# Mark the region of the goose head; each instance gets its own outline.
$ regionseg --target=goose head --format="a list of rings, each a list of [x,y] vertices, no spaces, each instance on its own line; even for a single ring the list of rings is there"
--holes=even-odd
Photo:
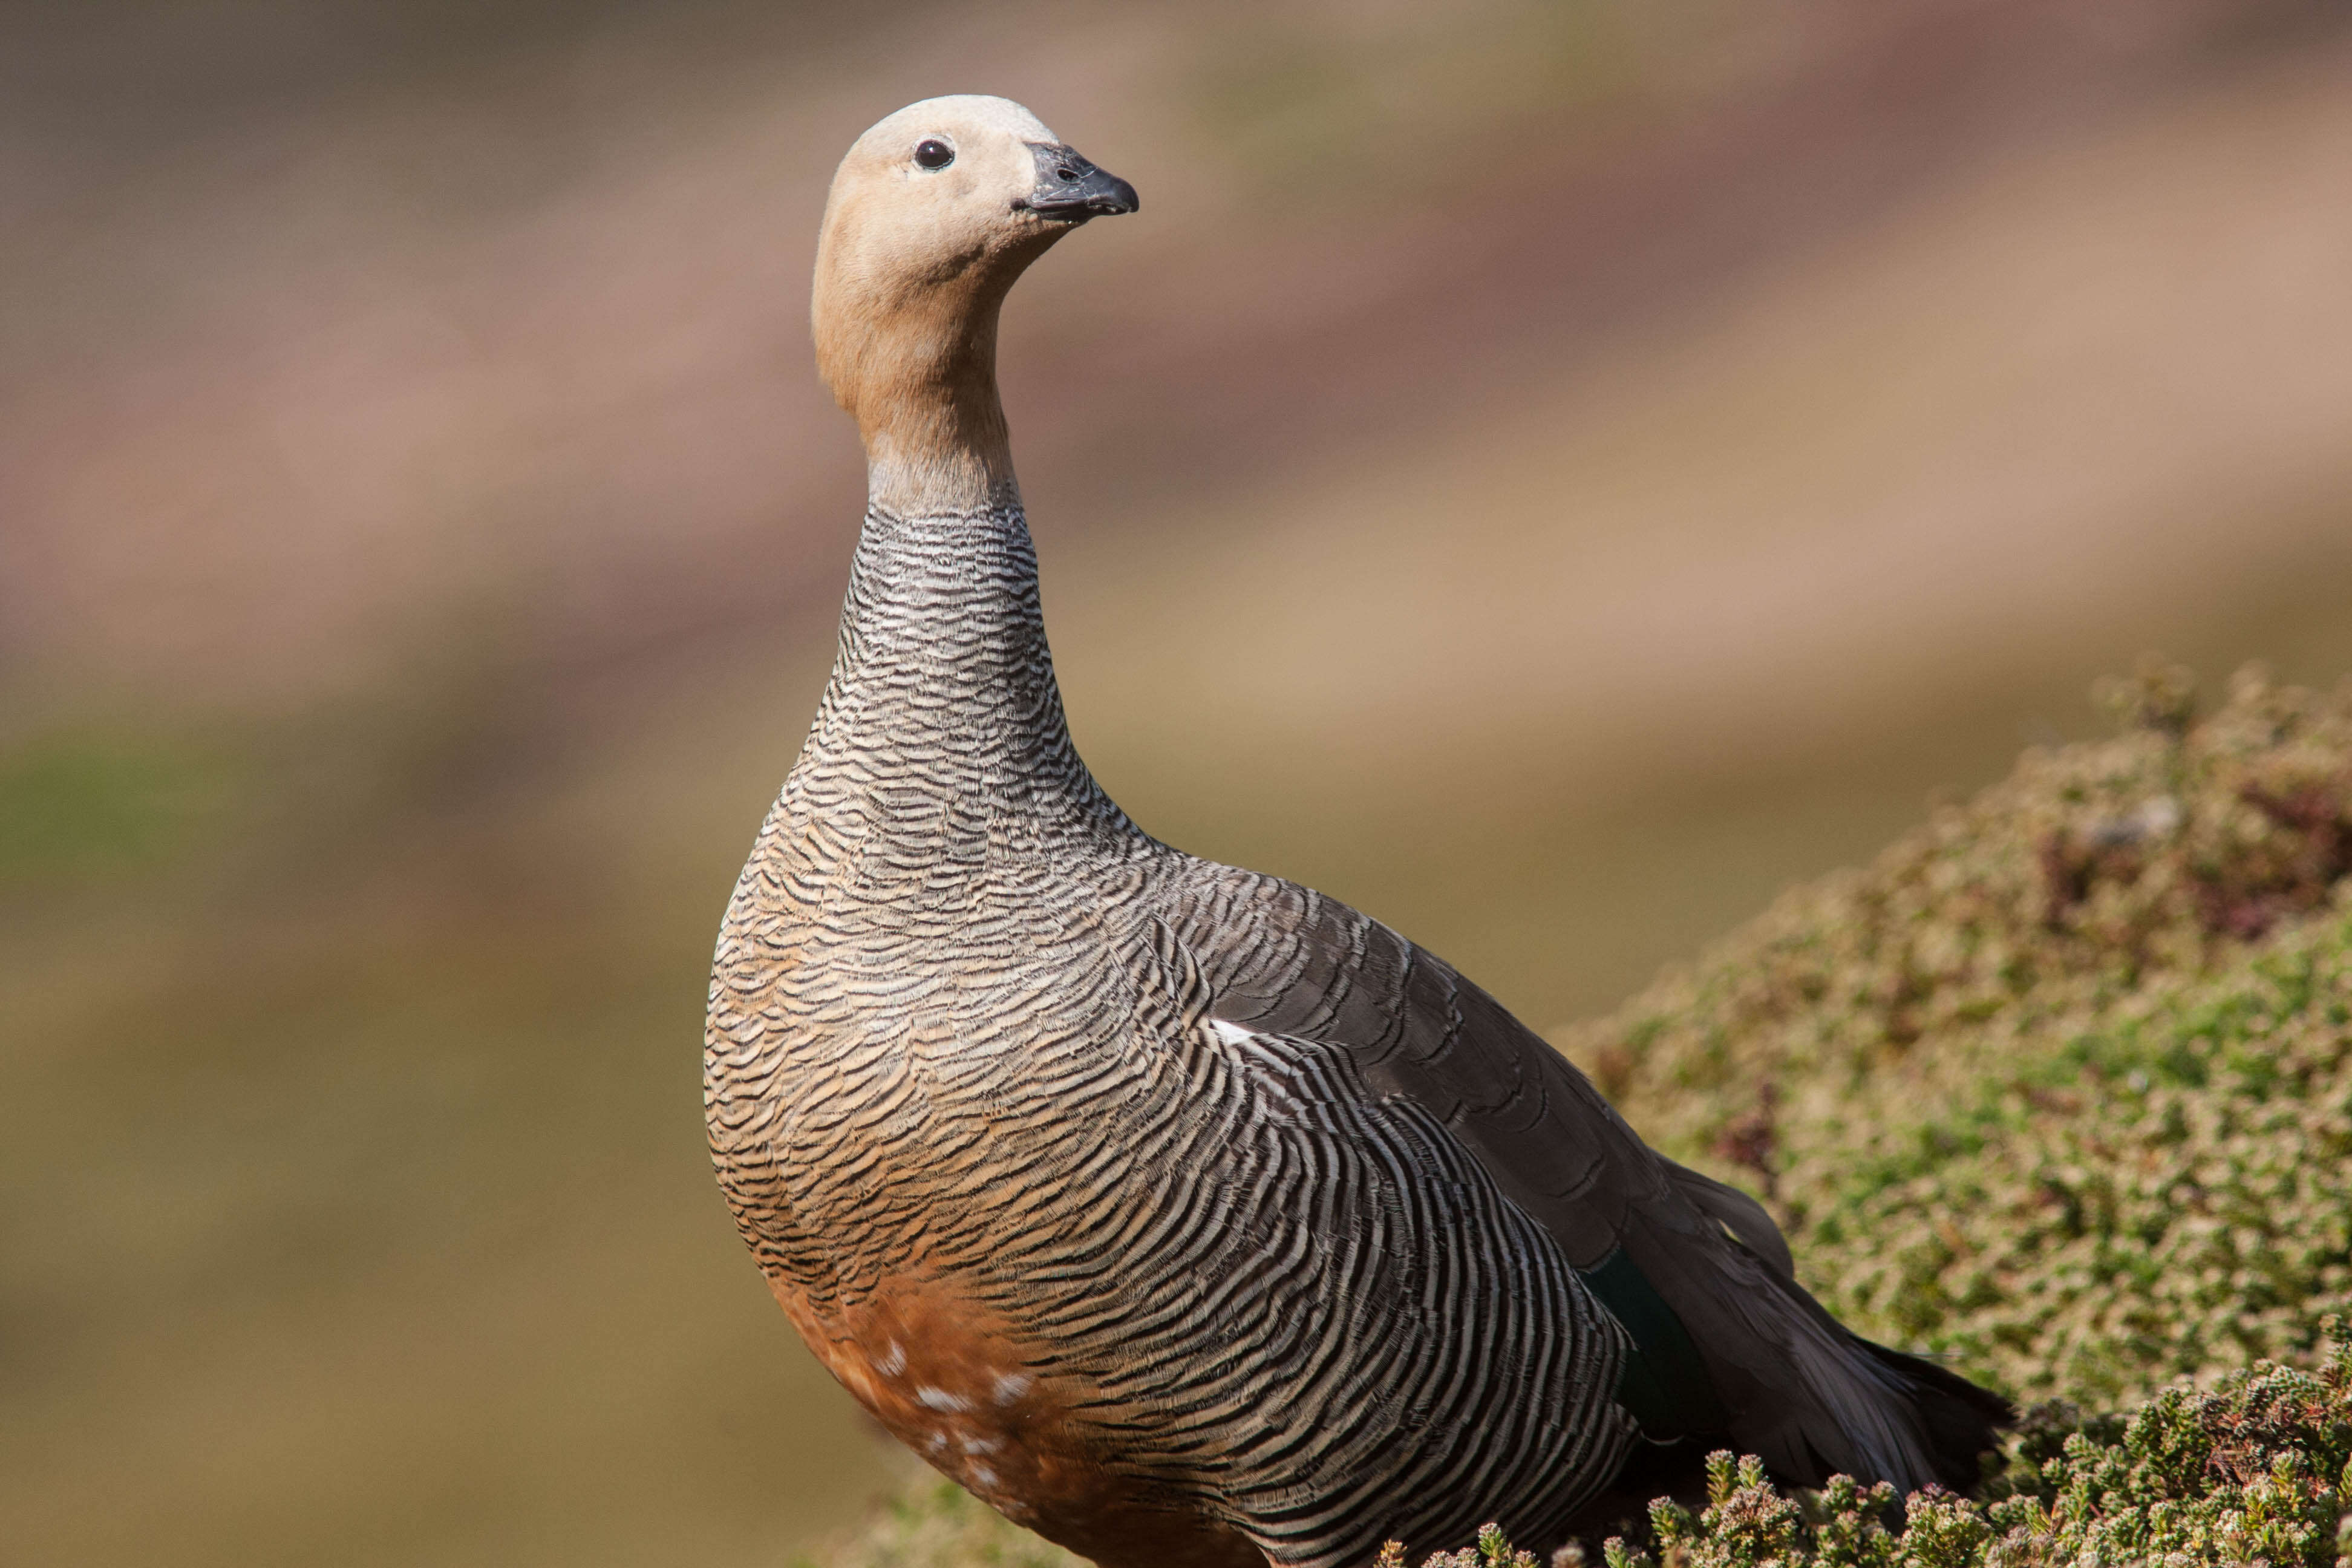
[[[1135,190],[1072,151],[1027,110],[1004,99],[968,95],[931,99],[898,110],[858,137],[834,178],[820,234],[811,312],[819,371],[836,399],[860,424],[877,502],[969,504],[1009,490],[1012,476],[994,379],[994,344],[1001,300],[1023,270],[1064,235],[1095,216],[1137,211]]]

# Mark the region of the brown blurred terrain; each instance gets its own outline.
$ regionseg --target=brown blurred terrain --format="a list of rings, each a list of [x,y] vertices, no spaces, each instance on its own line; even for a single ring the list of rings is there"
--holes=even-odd
[[[1077,235],[1024,283],[1008,312],[1004,375],[1077,738],[1115,795],[1163,837],[1324,886],[1444,952],[1539,1024],[1598,1011],[1795,879],[1860,856],[2032,742],[2087,728],[2088,682],[2151,645],[2216,674],[2245,658],[2331,682],[2352,655],[2352,17],[2318,3],[1579,4],[924,6],[114,0],[10,11],[0,63],[0,1556],[30,1563],[770,1563],[861,1508],[890,1464],[767,1302],[709,1183],[698,1124],[698,1012],[717,912],[821,683],[861,495],[855,439],[808,370],[803,300],[824,181],[856,131],[905,100],[951,89],[1013,95],[1144,194],[1142,214]]]

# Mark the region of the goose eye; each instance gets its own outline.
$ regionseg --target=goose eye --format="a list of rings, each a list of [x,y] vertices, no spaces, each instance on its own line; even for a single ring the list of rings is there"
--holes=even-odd
[[[926,139],[918,144],[914,155],[917,164],[928,170],[941,169],[953,162],[955,154],[953,148],[944,142],[937,139]]]

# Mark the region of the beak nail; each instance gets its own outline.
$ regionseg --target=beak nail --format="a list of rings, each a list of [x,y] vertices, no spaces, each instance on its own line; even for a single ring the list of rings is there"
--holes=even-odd
[[[1095,216],[1129,214],[1139,210],[1139,201],[1132,184],[1096,166],[1066,146],[1034,145],[1037,183],[1024,205],[1043,216],[1076,222]]]

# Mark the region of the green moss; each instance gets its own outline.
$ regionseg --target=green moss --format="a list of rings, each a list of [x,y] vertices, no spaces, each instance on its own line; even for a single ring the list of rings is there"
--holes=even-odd
[[[1654,1143],[1765,1194],[1789,1230],[1809,1285],[1864,1332],[1937,1352],[2016,1394],[2105,1404],[2146,1397],[2169,1380],[2312,1352],[2323,1321],[2352,1300],[2352,929],[2343,896],[2352,862],[2352,697],[2277,689],[2247,674],[2203,724],[2181,719],[2182,677],[2158,667],[2115,700],[2139,721],[2113,741],[2026,755],[2011,778],[1901,841],[1868,869],[1797,891],[1696,965],[1563,1041]]]
[[[1904,1500],[1900,1530],[1890,1529],[1891,1488],[1861,1489],[1841,1477],[1820,1493],[1788,1494],[1769,1483],[1758,1460],[1711,1456],[1707,1506],[1696,1514],[1663,1500],[1651,1508],[1651,1537],[1637,1547],[1613,1539],[1602,1552],[1609,1568],[2023,1568],[2029,1564],[2336,1564],[2348,1546],[2346,1509],[2352,1506],[2352,1358],[2339,1346],[2315,1373],[2273,1365],[2230,1373],[2211,1391],[2169,1388],[2123,1419],[2084,1422],[2064,1405],[2037,1408],[2012,1440],[2010,1468],[1976,1500],[1928,1490]]]

